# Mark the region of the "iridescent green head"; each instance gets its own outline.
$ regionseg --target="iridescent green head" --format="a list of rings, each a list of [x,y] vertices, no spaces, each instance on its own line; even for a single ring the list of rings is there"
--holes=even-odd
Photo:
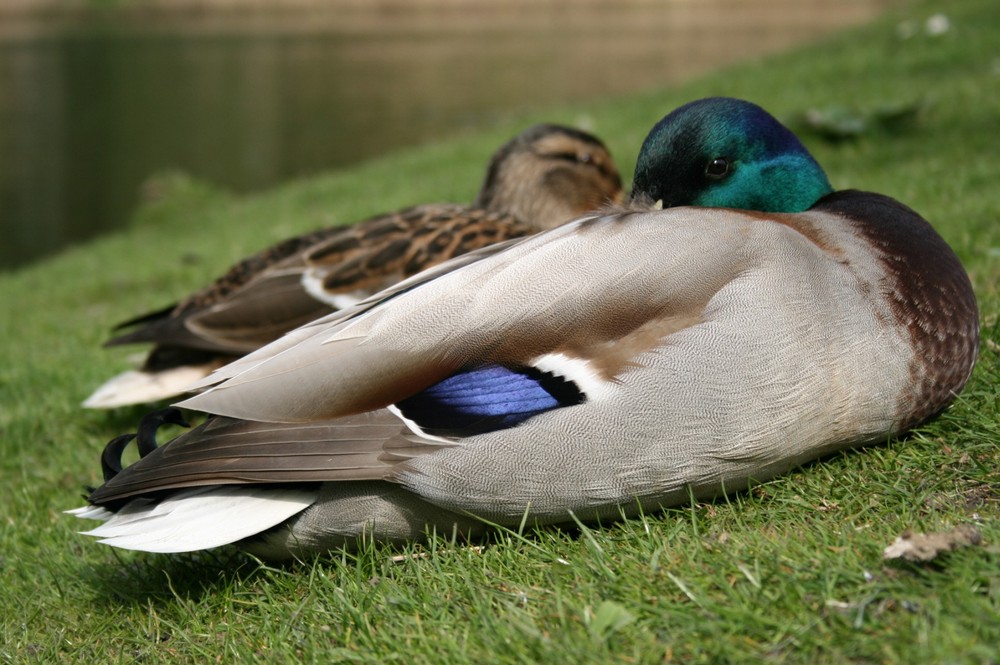
[[[732,98],[706,98],[689,103],[671,112],[656,125],[644,141],[637,163],[631,198],[651,203],[662,201],[665,208],[686,205],[735,208],[768,212],[800,212],[813,206],[819,198],[833,191],[823,170],[794,134],[756,104]]]

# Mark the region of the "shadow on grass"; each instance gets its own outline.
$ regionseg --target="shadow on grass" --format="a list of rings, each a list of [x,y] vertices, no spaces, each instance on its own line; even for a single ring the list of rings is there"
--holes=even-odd
[[[246,588],[278,576],[312,577],[321,569],[326,569],[324,576],[342,577],[344,581],[361,579],[376,580],[407,562],[430,560],[469,548],[479,551],[496,547],[525,547],[553,559],[559,555],[549,550],[552,538],[575,541],[590,531],[586,526],[568,525],[529,527],[520,532],[501,528],[469,540],[432,534],[426,539],[400,544],[377,542],[364,538],[347,547],[280,562],[262,561],[232,546],[190,553],[162,554],[123,551],[113,548],[101,547],[105,554],[98,563],[88,562],[77,569],[78,581],[92,591],[92,601],[96,607],[147,606],[159,609],[178,603],[197,603],[212,596]],[[539,536],[548,533],[549,538]]]
[[[80,580],[94,591],[94,603],[99,606],[140,605],[164,606],[178,599],[195,602],[224,588],[244,585],[258,577],[266,569],[259,562],[231,547],[193,553],[168,555],[164,554],[126,553],[110,548],[111,559],[99,564],[88,564],[79,570]]]

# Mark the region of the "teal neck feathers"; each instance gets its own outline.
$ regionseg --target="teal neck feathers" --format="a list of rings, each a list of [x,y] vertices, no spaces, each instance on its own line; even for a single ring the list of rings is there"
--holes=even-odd
[[[686,205],[733,208],[766,212],[799,212],[809,209],[821,198],[833,191],[824,171],[792,132],[761,108],[748,102],[729,98],[707,98],[684,105],[666,116],[654,127],[644,142],[638,159],[633,185],[633,200],[651,203],[661,201],[664,208]]]

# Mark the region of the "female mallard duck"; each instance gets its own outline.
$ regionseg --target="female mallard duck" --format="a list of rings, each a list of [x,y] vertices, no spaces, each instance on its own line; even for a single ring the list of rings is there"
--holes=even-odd
[[[308,325],[211,376],[184,406],[218,415],[158,449],[151,433],[159,420],[177,420],[178,412],[151,415],[138,434],[144,457],[119,473],[121,438],[105,454],[106,481],[76,514],[108,521],[89,533],[116,547],[165,552],[196,550],[235,542],[263,556],[275,558],[334,548],[363,535],[385,540],[420,538],[430,530],[472,536],[487,522],[506,525],[614,518],[745,487],[828,453],[901,433],[946,408],[969,378],[978,350],[978,310],[968,277],[951,249],[921,216],[889,197],[855,190],[833,192],[823,171],[791,132],[760,108],[745,101],[713,97],[680,107],[655,126],[639,153],[631,208],[590,216],[499,248],[487,248],[424,272],[355,306]]]
[[[290,330],[357,301],[418,272],[473,249],[550,228],[622,197],[621,180],[612,157],[601,140],[587,133],[563,126],[544,124],[529,128],[500,148],[492,157],[480,192],[471,206],[452,204],[423,205],[369,219],[351,226],[325,229],[292,238],[241,261],[207,287],[162,310],[123,323],[118,328],[139,327],[108,342],[106,346],[139,343],[155,344],[140,370],[122,373],[106,382],[82,404],[89,408],[110,408],[159,400],[181,394],[188,386],[223,365],[274,340]]]

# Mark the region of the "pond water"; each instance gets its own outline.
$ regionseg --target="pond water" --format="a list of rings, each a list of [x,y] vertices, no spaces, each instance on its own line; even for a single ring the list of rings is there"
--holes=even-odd
[[[439,138],[532,107],[591,99],[667,84],[746,58],[792,46],[841,27],[871,19],[889,0],[627,0],[623,2],[502,2],[430,0],[373,4],[340,0],[328,6],[302,2],[286,9],[247,10],[238,3],[163,3],[154,1],[137,7],[36,14],[7,10],[0,23],[0,269],[15,268],[52,251],[122,225],[136,203],[141,183],[158,170],[179,169],[239,191],[258,189],[292,177],[348,165],[401,146]]]

